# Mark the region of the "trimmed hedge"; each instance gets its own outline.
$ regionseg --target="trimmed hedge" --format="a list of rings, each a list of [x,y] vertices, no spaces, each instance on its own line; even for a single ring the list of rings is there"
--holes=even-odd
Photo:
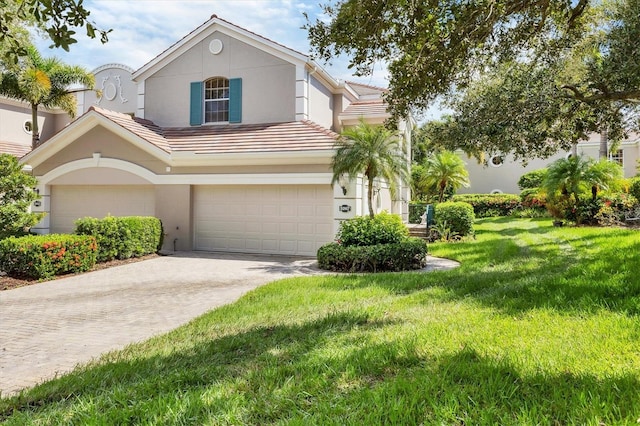
[[[20,237],[11,237],[0,241],[0,269],[10,276],[21,278],[25,277],[39,279],[51,278],[57,275],[89,271],[96,263],[97,246],[94,236],[85,236],[61,234],[49,234],[47,235],[32,235]]]
[[[524,174],[519,178],[518,182],[518,186],[521,190],[539,188],[537,187],[541,187],[547,172],[547,168],[543,168],[528,172]]]
[[[365,246],[346,246],[342,244],[330,243],[320,247],[317,254],[318,264],[321,269],[342,272],[370,272],[399,271],[420,269],[426,266],[427,244],[423,239],[407,237],[404,241],[390,244],[380,244]]]
[[[485,217],[508,216],[512,214],[514,210],[521,208],[520,196],[513,194],[460,194],[453,197],[452,201],[457,202],[463,202],[472,204],[475,216],[479,218]]]
[[[436,226],[445,226],[450,229],[451,232],[463,237],[470,235],[474,235],[473,224],[475,218],[473,205],[465,202],[452,202],[439,203],[435,209],[435,220]]]
[[[402,241],[408,237],[408,230],[399,215],[382,212],[372,218],[368,216],[357,216],[341,223],[336,238],[341,245],[348,246],[367,246],[371,245],[397,243]]]
[[[98,252],[97,259],[99,263],[115,259],[124,259],[134,257],[138,257],[156,252],[161,248],[163,233],[161,221],[154,217],[140,217],[136,216],[124,217],[116,217],[108,216],[102,219],[88,217],[77,220],[75,233],[79,235],[90,235],[95,237],[98,245]]]

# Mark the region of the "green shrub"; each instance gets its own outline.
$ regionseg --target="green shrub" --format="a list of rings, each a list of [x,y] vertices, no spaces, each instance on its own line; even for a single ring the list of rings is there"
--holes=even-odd
[[[425,212],[427,204],[418,202],[410,202],[409,207],[409,215],[408,222],[414,224],[421,223],[422,216]]]
[[[453,197],[452,201],[470,203],[473,207],[475,216],[479,218],[488,217],[507,216],[511,215],[514,210],[521,208],[520,196],[513,194],[460,194]]]
[[[47,235],[32,235],[20,237],[11,237],[0,241],[0,270],[13,277],[43,279],[50,278],[56,275],[88,271],[95,265],[96,261],[97,246],[95,238],[91,236],[85,236],[61,234],[51,234]]]
[[[399,215],[391,214],[385,212],[381,212],[372,218],[368,216],[359,216],[346,220],[341,223],[336,237],[339,243],[344,246],[367,246],[372,245],[397,243],[408,237],[408,230]]]
[[[403,241],[389,244],[380,244],[364,246],[358,246],[354,245],[348,246],[336,243],[330,243],[320,247],[317,254],[318,264],[321,269],[342,272],[370,272],[399,271],[420,269],[426,266],[427,244],[423,239],[406,237]]]
[[[445,202],[437,205],[435,209],[435,221],[438,226],[446,223],[451,232],[455,233],[461,237],[463,237],[474,234],[473,227],[473,223],[475,219],[474,210],[471,204],[464,202]]]
[[[537,188],[541,186],[547,172],[547,168],[542,168],[524,174],[519,178],[518,182],[518,186],[521,190]]]
[[[115,259],[124,259],[132,257],[137,257],[156,252],[160,249],[162,241],[162,226],[159,219],[152,217],[116,217],[108,216],[102,219],[92,218],[84,218],[76,220],[76,235],[91,235],[95,237],[98,245],[98,262],[103,262]]]
[[[640,177],[636,177],[632,179],[631,180],[631,184],[629,188],[629,193],[634,196],[636,200],[640,201]]]

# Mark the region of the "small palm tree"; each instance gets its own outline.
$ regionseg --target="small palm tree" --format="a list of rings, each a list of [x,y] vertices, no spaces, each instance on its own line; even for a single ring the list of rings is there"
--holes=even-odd
[[[408,174],[407,156],[400,137],[381,126],[372,126],[361,120],[357,126],[344,130],[336,144],[336,152],[332,161],[333,176],[332,184],[338,181],[343,174],[354,176],[362,172],[368,181],[368,193],[369,213],[372,218],[375,214],[373,207],[373,187],[375,178],[384,178],[389,184],[391,193],[394,198],[397,193],[397,179],[407,180]]]
[[[592,159],[581,156],[573,156],[567,159],[561,159],[557,160],[550,165],[543,184],[544,189],[549,193],[557,192],[566,197],[573,196],[576,203],[579,203],[579,197],[581,193],[590,191],[592,196],[592,200],[596,199],[599,190],[606,190],[613,184],[622,179],[623,175],[622,168],[617,164],[611,161],[603,160],[596,162]]]
[[[455,191],[461,187],[470,187],[469,175],[464,162],[457,154],[449,151],[440,151],[429,156],[424,163],[421,185],[428,188],[434,188],[438,195],[438,202],[444,201],[445,190],[449,187]]]
[[[0,76],[0,94],[29,103],[32,110],[32,149],[36,148],[39,142],[39,133],[37,117],[37,112],[40,105],[49,108],[60,108],[66,112],[73,118],[76,112],[76,98],[68,88],[74,84],[80,84],[93,91],[95,84],[95,80],[93,75],[81,67],[64,64],[58,58],[43,58],[34,46],[28,46],[26,56],[21,59],[20,67],[4,72]]]

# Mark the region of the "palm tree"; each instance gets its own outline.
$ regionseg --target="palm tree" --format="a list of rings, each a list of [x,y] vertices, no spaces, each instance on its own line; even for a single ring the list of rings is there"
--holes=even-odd
[[[552,163],[549,167],[542,186],[550,193],[558,192],[567,198],[573,196],[576,204],[580,202],[580,194],[590,191],[593,200],[595,200],[599,190],[607,190],[611,185],[623,178],[622,168],[616,163],[606,160],[601,160],[596,163],[593,159],[580,156],[573,156],[567,159],[559,159]]]
[[[448,187],[455,191],[461,187],[470,187],[469,175],[464,162],[457,154],[449,151],[441,151],[428,156],[424,163],[424,169],[421,184],[428,188],[434,188],[438,194],[438,201],[443,202],[445,191]]]
[[[32,149],[36,148],[39,142],[39,133],[37,117],[38,106],[49,108],[60,108],[69,114],[71,118],[75,117],[76,109],[76,99],[68,87],[74,84],[80,84],[93,91],[95,84],[94,76],[82,67],[64,64],[57,58],[43,58],[34,46],[27,46],[27,56],[22,58],[19,67],[5,71],[0,76],[0,94],[29,103],[32,111]]]
[[[332,184],[340,180],[343,175],[355,176],[361,173],[368,179],[368,200],[370,217],[374,218],[373,199],[374,179],[382,177],[389,183],[392,198],[397,195],[397,179],[407,180],[408,174],[407,156],[399,136],[380,126],[372,126],[361,120],[357,126],[345,129],[336,144],[336,152],[332,161],[333,176]]]

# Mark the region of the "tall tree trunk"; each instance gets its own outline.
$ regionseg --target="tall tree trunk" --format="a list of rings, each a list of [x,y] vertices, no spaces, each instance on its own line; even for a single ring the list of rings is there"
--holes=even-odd
[[[603,125],[600,132],[600,139],[599,158],[600,160],[607,159],[608,157],[608,130],[606,126],[607,125]]]
[[[573,142],[571,148],[571,153],[572,157],[577,158],[578,155],[577,150],[577,142]]]
[[[375,215],[373,207],[373,190],[374,178],[373,176],[369,176],[368,183],[368,193],[369,213],[371,218],[374,218]]]
[[[39,142],[39,138],[38,117],[38,104],[31,104],[32,114],[31,124],[32,136],[32,151],[38,146]]]

